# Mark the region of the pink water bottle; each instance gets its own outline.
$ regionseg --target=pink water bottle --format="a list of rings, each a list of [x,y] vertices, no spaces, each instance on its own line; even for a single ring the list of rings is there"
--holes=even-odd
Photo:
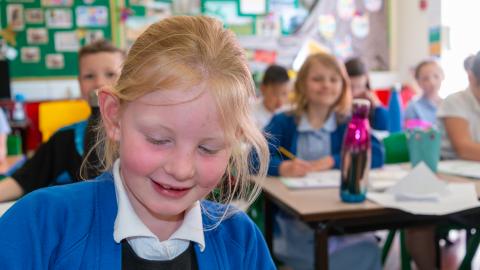
[[[352,117],[346,129],[342,146],[341,169],[341,175],[340,196],[343,202],[361,202],[365,201],[371,160],[371,146],[370,127],[368,117],[370,106],[370,102],[365,99],[354,99]]]

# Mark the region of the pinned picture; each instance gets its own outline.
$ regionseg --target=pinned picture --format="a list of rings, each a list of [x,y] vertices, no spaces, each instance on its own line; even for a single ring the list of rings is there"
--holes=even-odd
[[[21,61],[25,63],[38,63],[40,60],[40,49],[37,47],[22,47],[21,50]]]
[[[46,24],[48,28],[61,28],[59,29],[71,28],[73,23],[72,20],[72,13],[70,9],[54,8],[56,9],[47,9],[45,13],[46,20]]]
[[[27,31],[27,42],[30,44],[47,44],[48,42],[48,32],[46,28],[28,28]]]
[[[319,15],[318,20],[318,29],[321,35],[327,39],[330,40],[335,36],[336,30],[336,20],[334,16],[330,14],[326,14],[322,15]]]
[[[76,8],[76,21],[77,27],[102,27],[108,25],[108,11],[106,6],[80,6]]]
[[[367,10],[371,12],[375,12],[379,11],[382,7],[382,0],[364,0],[364,4]]]
[[[337,9],[338,15],[341,19],[346,20],[350,20],[353,16],[355,12],[356,9],[354,0],[339,0],[337,3]]]
[[[49,69],[63,69],[64,67],[64,58],[63,54],[48,54],[47,53],[45,63],[46,61],[46,67]]]
[[[368,36],[370,29],[369,17],[367,13],[363,14],[355,14],[351,22],[351,27],[353,35],[358,38],[364,38]]]
[[[86,31],[85,36],[85,44],[89,44],[95,41],[104,39],[104,34],[102,30],[93,30],[91,31]]]
[[[77,35],[78,34],[74,31],[69,31],[67,32],[55,32],[54,37],[55,50],[61,52],[76,52],[78,51],[80,47]]]
[[[44,21],[44,14],[42,9],[38,8],[30,8],[25,10],[25,19],[26,23],[33,24],[42,24]]]
[[[24,20],[24,14],[23,5],[19,4],[11,4],[7,5],[7,25],[11,25],[12,29],[16,31],[23,30],[25,25]]]
[[[50,7],[55,6],[61,6],[68,7],[72,6],[73,2],[73,0],[41,0],[42,6]]]

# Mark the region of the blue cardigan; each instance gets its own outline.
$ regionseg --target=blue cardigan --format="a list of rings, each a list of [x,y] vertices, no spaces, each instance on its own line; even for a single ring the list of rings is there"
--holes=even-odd
[[[114,223],[117,212],[117,204],[113,179],[111,173],[104,173],[95,180],[61,186],[57,186],[38,190],[29,194],[20,200],[0,218],[0,269],[16,270],[21,269],[89,269],[121,269],[121,244],[117,244],[113,239]],[[252,221],[242,212],[236,212],[233,216],[222,221],[218,227],[204,232],[206,248],[203,252],[195,244],[195,250],[199,268],[204,270],[219,269],[275,269],[274,265],[262,235]],[[225,210],[225,206],[207,201],[202,201],[202,217],[204,226],[211,226],[217,222],[205,213],[204,209],[211,213]]]
[[[290,113],[286,112],[275,115],[272,119],[270,123],[266,126],[265,130],[269,146],[270,156],[270,161],[268,170],[268,174],[274,176],[278,176],[280,163],[285,159],[277,149],[282,146],[292,153],[296,155],[297,145],[298,133],[294,115]],[[346,124],[340,124],[335,131],[331,133],[331,154],[335,162],[334,164],[334,168],[340,168],[341,158],[341,151],[344,134],[346,128]],[[375,168],[383,166],[384,160],[384,151],[382,145],[373,135],[371,140],[372,150],[372,158],[371,167]]]

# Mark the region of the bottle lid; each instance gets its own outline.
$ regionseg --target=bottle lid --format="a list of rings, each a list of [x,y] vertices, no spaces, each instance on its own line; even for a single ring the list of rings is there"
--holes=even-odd
[[[15,101],[22,102],[26,101],[25,100],[25,97],[21,94],[16,94],[15,97]]]
[[[368,99],[360,98],[355,98],[353,101],[353,103],[354,105],[367,106],[369,107],[370,105],[370,101]]]
[[[365,118],[368,116],[370,108],[370,101],[366,99],[362,99],[360,98],[358,99],[354,99],[353,102],[353,116],[356,117]]]

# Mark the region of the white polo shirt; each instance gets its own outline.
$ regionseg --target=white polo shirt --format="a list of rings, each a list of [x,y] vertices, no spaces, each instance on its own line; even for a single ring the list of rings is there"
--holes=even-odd
[[[205,244],[200,202],[196,201],[190,208],[185,211],[184,219],[182,225],[165,241],[160,241],[148,228],[137,215],[132,206],[126,193],[123,180],[120,173],[120,160],[116,160],[113,169],[114,182],[115,186],[118,210],[114,226],[114,238],[115,242],[119,243],[124,239],[126,239],[136,254],[143,259],[154,260],[172,260],[183,252],[188,248],[190,241],[199,244],[201,252],[205,249]]]

